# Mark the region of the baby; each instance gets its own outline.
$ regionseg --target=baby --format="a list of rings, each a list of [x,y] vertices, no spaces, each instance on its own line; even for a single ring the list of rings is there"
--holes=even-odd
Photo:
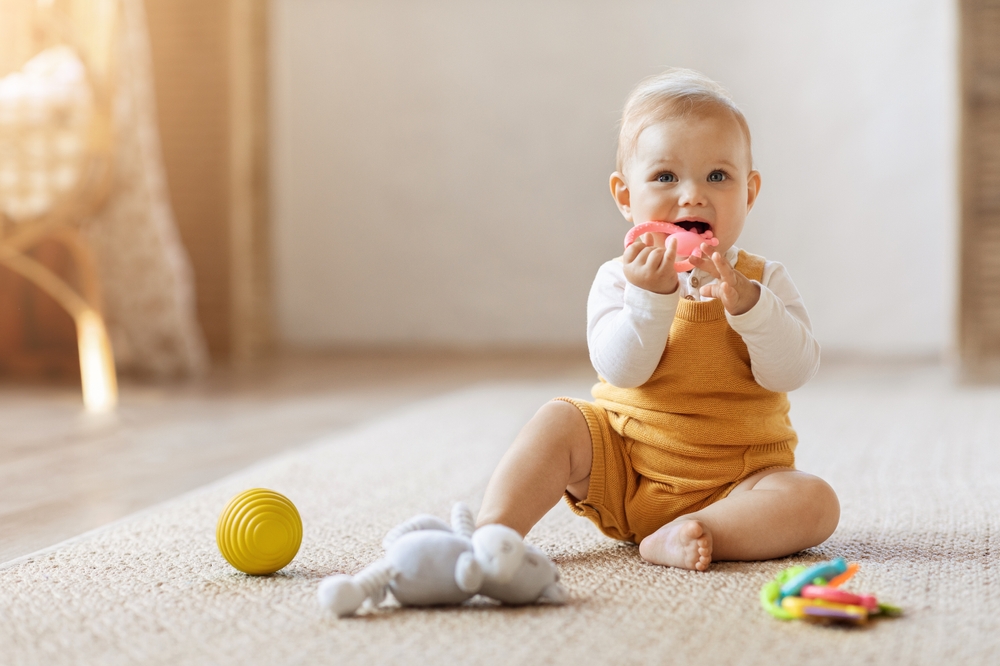
[[[601,381],[592,389],[593,402],[561,397],[544,405],[521,431],[489,481],[478,524],[501,523],[525,534],[563,495],[574,512],[590,519],[609,537],[638,543],[640,556],[652,563],[705,571],[713,560],[760,560],[788,555],[825,541],[839,524],[839,501],[828,483],[793,467],[797,438],[790,422],[786,392],[802,386],[818,369],[820,351],[800,296],[783,266],[735,247],[761,185],[761,175],[753,169],[750,134],[744,115],[720,86],[694,71],[675,69],[641,82],[626,102],[620,130],[616,170],[610,177],[611,194],[624,218],[634,225],[651,221],[667,222],[718,240],[716,247],[703,244],[687,258],[694,269],[678,274],[676,241],[663,233],[647,233],[598,270],[588,301],[588,346]]]

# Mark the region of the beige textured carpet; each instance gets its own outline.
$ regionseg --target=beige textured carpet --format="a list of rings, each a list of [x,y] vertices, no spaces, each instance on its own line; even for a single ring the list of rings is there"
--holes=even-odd
[[[106,528],[0,569],[0,662],[20,664],[104,663],[391,664],[413,663],[594,664],[794,664],[819,663],[1000,664],[1000,582],[996,536],[1000,522],[1000,390],[949,389],[943,370],[928,369],[903,373],[829,375],[793,395],[793,416],[801,436],[799,466],[829,478],[842,497],[843,520],[833,539],[819,548],[782,561],[717,564],[705,574],[645,565],[634,547],[612,542],[560,505],[528,537],[558,561],[572,598],[566,607],[497,608],[484,604],[438,610],[389,609],[342,621],[322,614],[314,598],[318,579],[331,572],[354,572],[380,555],[379,541],[387,529],[418,511],[444,515],[458,498],[477,506],[490,472],[512,437],[540,403],[569,386],[489,385],[426,401],[264,464]],[[759,586],[787,565],[840,555],[862,562],[862,571],[851,585],[905,606],[907,616],[857,630],[774,621],[756,605]],[[292,497],[304,518],[305,534],[299,556],[284,572],[255,579],[235,572],[219,557],[212,534],[218,512],[232,493],[260,484]]]

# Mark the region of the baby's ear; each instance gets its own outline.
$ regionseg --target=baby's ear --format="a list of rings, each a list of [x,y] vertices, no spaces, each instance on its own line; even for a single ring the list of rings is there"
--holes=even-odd
[[[760,191],[761,183],[761,176],[759,172],[753,169],[748,176],[747,187],[747,201],[748,213],[752,208]]]
[[[610,175],[610,187],[612,195],[618,208],[627,221],[633,222],[630,205],[630,194],[627,183],[623,174],[617,171]]]

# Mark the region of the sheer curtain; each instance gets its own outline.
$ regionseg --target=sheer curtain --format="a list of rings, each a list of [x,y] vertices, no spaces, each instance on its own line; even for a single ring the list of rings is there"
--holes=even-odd
[[[206,347],[195,313],[194,282],[189,260],[180,240],[169,203],[157,128],[146,18],[142,0],[121,0],[118,43],[118,73],[114,114],[116,156],[112,190],[106,206],[84,223],[84,232],[94,252],[103,290],[105,315],[118,369],[156,376],[194,375],[204,370],[209,362]]]

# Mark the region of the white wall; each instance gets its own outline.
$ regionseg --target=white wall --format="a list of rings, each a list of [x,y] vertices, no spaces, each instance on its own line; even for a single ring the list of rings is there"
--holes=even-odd
[[[608,193],[619,109],[635,82],[668,66],[695,67],[724,84],[748,114],[764,186],[740,245],[785,263],[803,293],[825,350],[874,354],[932,354],[947,351],[952,343],[956,233],[956,8],[947,0],[846,0],[840,3],[761,0],[587,2],[530,0],[478,3],[465,0],[275,0],[273,12],[273,161],[276,294],[280,335],[288,343],[313,346],[355,344],[502,345],[583,344],[586,291],[599,264],[618,253],[626,227]]]

